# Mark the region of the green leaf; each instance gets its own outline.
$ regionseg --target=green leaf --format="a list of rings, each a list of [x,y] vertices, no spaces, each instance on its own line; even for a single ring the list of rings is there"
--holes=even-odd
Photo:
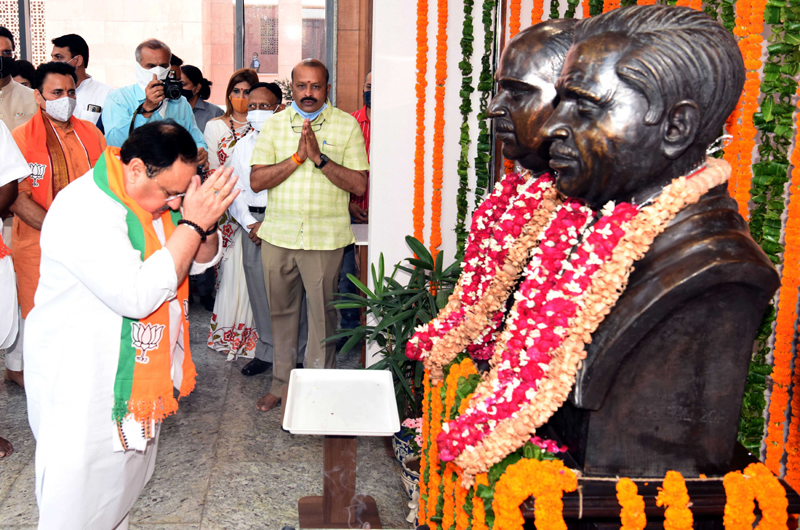
[[[434,267],[433,258],[429,252],[421,242],[411,236],[406,236],[405,240],[408,245],[420,260],[426,264],[425,268],[431,271]]]

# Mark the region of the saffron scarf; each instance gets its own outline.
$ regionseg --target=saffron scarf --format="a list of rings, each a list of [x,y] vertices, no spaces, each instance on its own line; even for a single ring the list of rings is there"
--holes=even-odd
[[[171,372],[169,301],[165,301],[159,308],[145,318],[133,319],[123,316],[120,337],[119,357],[114,388],[113,420],[119,425],[130,413],[136,422],[148,427],[177,411],[179,405],[174,397]],[[93,170],[93,177],[99,188],[127,210],[126,219],[129,238],[133,247],[140,252],[143,262],[162,247],[153,225],[153,216],[138,205],[125,191],[122,164],[118,157],[120,149],[116,147],[108,147]],[[188,312],[188,276],[178,287],[177,296],[182,308],[181,315],[182,335],[178,334],[183,348],[182,379],[179,391],[179,397],[187,396],[194,388],[197,373],[190,354]],[[180,213],[167,210],[160,215],[166,238],[170,237],[181,217]]]
[[[15,135],[15,140],[22,138],[24,142],[18,142],[21,151],[31,169],[31,174],[27,177],[31,185],[32,199],[43,208],[47,209],[52,198],[69,183],[69,178],[67,164],[62,145],[52,125],[40,110],[25,125],[21,135]],[[94,166],[102,153],[97,134],[87,122],[71,117],[70,121],[77,136],[85,151],[90,167]]]

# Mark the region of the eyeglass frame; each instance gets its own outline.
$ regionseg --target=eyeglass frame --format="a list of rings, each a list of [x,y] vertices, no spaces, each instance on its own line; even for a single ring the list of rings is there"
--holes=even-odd
[[[4,51],[0,52],[0,56],[7,58],[9,58],[16,59],[17,55],[15,51],[13,50],[2,50]]]
[[[326,121],[323,117],[323,121],[317,124],[312,124],[311,127],[312,132],[318,132],[320,131],[322,126],[325,122]],[[296,126],[292,125],[292,131],[298,133],[302,133],[302,129],[303,125]]]
[[[176,199],[183,198],[186,194],[186,192],[181,193],[173,195],[169,195],[166,189],[164,188],[158,183],[157,178],[149,167],[145,164],[146,173],[148,177],[154,181],[164,194],[166,198],[165,198],[164,202],[167,203]]]
[[[265,103],[257,104],[253,103],[253,104],[248,103],[247,109],[248,111],[255,110],[275,110],[279,107],[281,103],[277,103],[272,105],[269,105]],[[267,108],[259,108],[258,105],[266,105]],[[249,105],[257,105],[256,108],[251,109]]]

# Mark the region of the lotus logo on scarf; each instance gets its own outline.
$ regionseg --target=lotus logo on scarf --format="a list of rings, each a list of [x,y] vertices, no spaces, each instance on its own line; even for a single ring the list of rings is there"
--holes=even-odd
[[[141,355],[136,356],[136,361],[145,364],[149,363],[149,359],[146,355],[147,351],[156,350],[159,346],[165,326],[157,324],[144,324],[137,322],[131,322],[132,345],[136,348],[141,350]]]
[[[39,187],[39,180],[43,179],[46,168],[46,166],[42,164],[34,163],[29,163],[29,165],[31,172],[30,178],[33,180],[32,187]]]

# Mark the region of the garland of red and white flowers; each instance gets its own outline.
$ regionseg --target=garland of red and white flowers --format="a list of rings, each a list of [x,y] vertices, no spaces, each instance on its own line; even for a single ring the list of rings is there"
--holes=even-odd
[[[575,201],[569,200],[557,209],[543,243],[536,248],[502,334],[495,347],[490,374],[479,386],[465,414],[444,425],[436,442],[442,461],[453,461],[464,470],[463,481],[469,486],[475,474],[484,471],[524,444],[566,399],[574,383],[579,362],[585,357],[584,346],[622,293],[635,261],[642,258],[656,237],[682,208],[697,201],[701,195],[730,178],[730,167],[724,161],[708,159],[706,168],[688,178],[680,177],[667,186],[651,205],[640,207],[625,203],[607,205],[598,221],[588,227],[589,211]]]
[[[477,358],[487,358],[487,345],[492,344],[497,330],[502,322],[505,303],[527,260],[531,249],[536,245],[558,203],[557,193],[553,187],[553,178],[547,175],[534,179],[526,175],[508,174],[496,185],[494,191],[475,212],[466,248],[462,275],[447,305],[434,320],[417,328],[417,334],[407,343],[406,354],[409,358],[424,361],[434,380],[441,380],[442,368],[466,348]]]

